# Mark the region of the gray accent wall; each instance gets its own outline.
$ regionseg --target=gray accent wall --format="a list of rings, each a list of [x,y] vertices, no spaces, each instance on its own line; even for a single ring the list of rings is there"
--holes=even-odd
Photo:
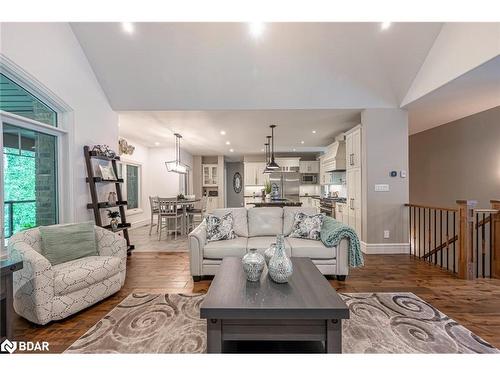
[[[244,207],[244,190],[243,185],[240,193],[235,193],[233,186],[233,177],[236,172],[239,172],[242,178],[242,183],[244,183],[244,167],[243,162],[226,162],[226,171],[227,175],[226,184],[227,207]]]
[[[401,178],[399,174],[402,170],[408,171],[408,115],[406,110],[396,109],[366,109],[361,113],[362,133],[362,240],[368,244],[397,244],[408,243],[408,216],[404,204],[408,202],[409,196],[409,185],[408,178]],[[388,184],[390,191],[386,192],[375,192],[375,184]],[[384,230],[390,230],[390,235],[389,239],[384,239]],[[390,171],[398,171],[398,177],[390,177]]]
[[[500,199],[500,106],[493,108],[410,136],[410,199],[412,203],[450,207],[454,207],[457,199],[464,199],[477,200],[479,208],[486,208],[490,206],[489,199]]]

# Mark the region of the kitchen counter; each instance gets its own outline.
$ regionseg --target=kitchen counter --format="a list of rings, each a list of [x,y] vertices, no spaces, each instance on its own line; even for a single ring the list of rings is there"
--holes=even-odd
[[[274,207],[295,206],[302,206],[302,204],[303,203],[294,201],[283,199],[285,200],[274,200],[258,198],[256,197],[255,199],[251,201],[247,201],[247,204],[251,204],[255,207]]]

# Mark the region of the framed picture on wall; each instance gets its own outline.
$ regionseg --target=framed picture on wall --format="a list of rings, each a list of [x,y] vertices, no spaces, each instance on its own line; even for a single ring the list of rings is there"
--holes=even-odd
[[[101,165],[100,163],[99,168],[102,179],[107,180],[116,180],[117,178],[111,165]]]

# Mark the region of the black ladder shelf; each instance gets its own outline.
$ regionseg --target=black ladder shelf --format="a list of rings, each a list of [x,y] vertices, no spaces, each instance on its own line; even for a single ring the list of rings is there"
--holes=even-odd
[[[118,176],[118,171],[116,162],[120,160],[118,156],[111,158],[102,155],[90,150],[89,146],[84,146],[84,151],[87,173],[87,178],[86,180],[89,185],[92,203],[87,204],[87,209],[93,209],[95,222],[99,226],[114,232],[122,232],[127,244],[127,254],[130,255],[135,246],[131,245],[128,232],[128,228],[130,228],[131,224],[126,222],[125,207],[128,204],[123,199],[121,188],[121,183],[123,183],[123,179],[118,178],[115,180],[107,180],[94,175],[94,168],[92,163],[92,159],[97,159],[111,162],[111,163],[115,176]],[[115,203],[103,202],[99,202],[97,192],[97,183],[114,183],[116,192],[117,200]],[[110,225],[103,225],[101,217],[100,209],[107,209],[115,207],[119,209],[121,220],[117,230],[112,230]]]

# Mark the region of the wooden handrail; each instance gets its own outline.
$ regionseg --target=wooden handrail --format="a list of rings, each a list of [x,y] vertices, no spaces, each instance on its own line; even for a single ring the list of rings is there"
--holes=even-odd
[[[454,208],[444,207],[432,206],[415,204],[409,203],[407,203],[403,205],[406,207],[424,208],[427,209],[440,210],[454,212],[458,212],[458,209]]]

